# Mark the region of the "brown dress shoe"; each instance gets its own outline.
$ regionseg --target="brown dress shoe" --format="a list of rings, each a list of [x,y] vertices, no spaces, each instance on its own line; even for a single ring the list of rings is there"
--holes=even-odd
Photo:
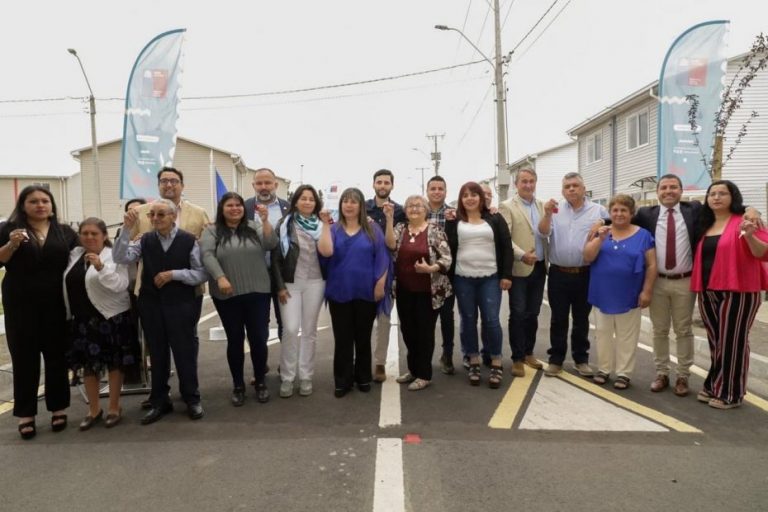
[[[650,388],[652,392],[660,392],[669,387],[669,379],[667,375],[658,374],[655,380],[651,384]]]
[[[513,362],[511,370],[512,375],[516,377],[524,377],[525,375],[525,367],[523,362],[521,361],[515,361],[517,362]]]
[[[688,377],[678,377],[676,381],[674,390],[674,394],[678,396],[683,397],[687,396],[689,392],[688,381]]]
[[[543,368],[543,365],[535,356],[531,355],[527,355],[526,357],[525,355],[524,363],[528,365],[530,367],[536,370],[539,370]]]
[[[377,365],[376,364],[374,373],[373,380],[380,383],[386,381],[386,375],[385,366],[383,365]]]

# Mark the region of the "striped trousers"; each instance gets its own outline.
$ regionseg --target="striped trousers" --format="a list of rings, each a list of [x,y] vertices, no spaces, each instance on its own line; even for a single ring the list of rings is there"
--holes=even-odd
[[[699,310],[706,329],[710,350],[711,365],[703,388],[715,397],[728,402],[740,402],[745,394],[750,352],[748,335],[761,303],[760,292],[741,293],[737,292],[709,290],[698,294]]]

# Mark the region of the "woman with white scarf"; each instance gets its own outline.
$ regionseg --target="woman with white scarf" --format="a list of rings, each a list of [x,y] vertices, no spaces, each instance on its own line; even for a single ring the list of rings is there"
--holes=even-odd
[[[276,228],[279,236],[279,246],[271,252],[271,270],[273,282],[277,290],[284,330],[281,345],[280,373],[282,381],[280,392],[280,397],[287,398],[293,396],[297,375],[300,396],[309,396],[312,392],[318,317],[324,299],[325,275],[318,257],[317,244],[323,231],[331,229],[329,223],[321,221],[318,216],[322,207],[322,202],[316,190],[310,185],[301,185],[292,195],[288,214],[279,221]]]

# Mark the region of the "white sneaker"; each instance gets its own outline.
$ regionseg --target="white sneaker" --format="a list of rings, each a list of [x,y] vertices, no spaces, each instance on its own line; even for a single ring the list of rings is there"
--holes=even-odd
[[[281,398],[288,398],[292,396],[294,392],[294,382],[285,380],[287,381],[282,381],[280,388],[280,392],[279,393]]]
[[[411,382],[408,386],[408,390],[413,391],[421,390],[429,386],[432,383],[428,380],[418,378]]]
[[[409,384],[415,381],[416,379],[410,373],[406,373],[396,378],[396,382],[402,384]]]
[[[299,385],[299,395],[304,396],[308,396],[312,394],[313,390],[312,381],[310,380],[300,380]]]

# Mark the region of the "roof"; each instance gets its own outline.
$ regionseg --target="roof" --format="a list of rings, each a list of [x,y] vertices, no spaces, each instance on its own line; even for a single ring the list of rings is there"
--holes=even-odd
[[[657,79],[640,89],[626,96],[617,102],[607,107],[602,111],[592,117],[588,118],[579,124],[571,128],[566,132],[569,136],[573,136],[592,128],[604,122],[616,112],[630,106],[634,103],[652,96],[651,91],[654,95],[658,95],[658,84],[659,80]],[[743,52],[728,59],[729,64],[742,59],[747,56],[751,52]]]
[[[222,153],[229,154],[233,157],[239,157],[240,155],[231,151],[212,146],[186,137],[177,136],[177,140],[183,140],[190,143],[208,148]],[[76,149],[71,151],[71,155],[76,158],[78,157],[81,152],[91,150],[91,145]],[[122,141],[122,137],[106,141],[98,144],[99,148]]]
[[[42,170],[38,171],[30,170],[25,170],[22,172],[18,171],[0,170],[0,178],[16,178],[31,179],[48,178],[52,179],[69,178],[79,173],[79,170],[73,170],[62,171],[58,173],[48,170]]]
[[[509,164],[508,167],[515,167],[531,159],[536,159],[540,155],[550,152],[572,145],[576,144],[576,140],[572,140],[565,143],[552,147],[539,151],[535,153],[525,155],[517,160]]]

